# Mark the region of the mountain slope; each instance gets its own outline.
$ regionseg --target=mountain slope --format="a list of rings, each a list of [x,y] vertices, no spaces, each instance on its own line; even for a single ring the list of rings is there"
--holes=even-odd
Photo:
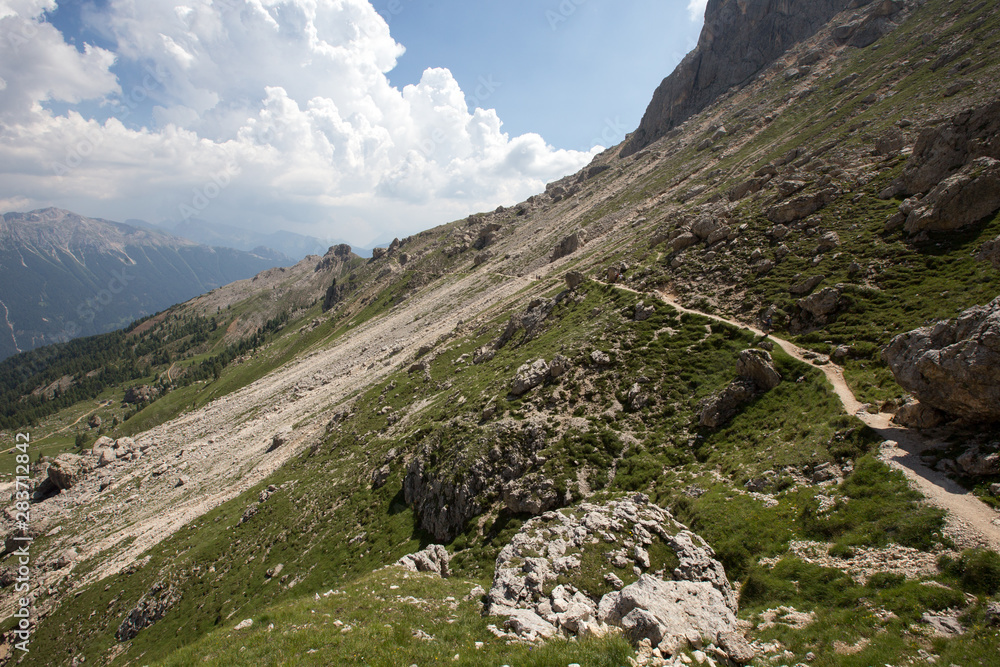
[[[979,255],[1000,233],[1000,208],[971,222],[955,196],[990,175],[991,136],[1000,67],[1000,20],[987,2],[902,2],[887,26],[880,2],[839,14],[772,62],[740,90],[727,91],[671,132],[629,157],[610,149],[585,170],[512,208],[474,215],[404,239],[368,262],[339,260],[336,275],[316,276],[325,261],[215,290],[171,312],[176,321],[217,316],[218,331],[190,360],[149,363],[167,393],[106,434],[134,437],[139,451],[80,475],[72,487],[33,505],[40,619],[26,663],[149,663],[459,664],[622,664],[623,637],[644,663],[677,665],[701,656],[683,642],[641,645],[662,628],[654,617],[632,615],[630,634],[588,638],[592,607],[651,577],[686,591],[693,564],[662,548],[663,524],[651,523],[648,536],[623,536],[599,517],[611,503],[658,504],[707,542],[716,555],[699,563],[739,592],[737,614],[755,657],[722,648],[718,632],[695,641],[751,664],[992,664],[998,632],[990,625],[1000,571],[991,516],[997,426],[943,420],[944,430],[929,433],[887,422],[906,395],[879,354],[896,334],[992,301],[1000,291],[1000,273]],[[226,337],[254,336],[285,301],[294,305],[261,346],[229,363],[214,380],[168,389],[171,372],[213,353]],[[929,484],[966,485],[967,524],[927,502],[883,462],[900,455],[886,433],[912,452],[900,461]],[[436,540],[446,547],[452,579],[418,575],[390,565]],[[592,541],[549,540],[554,549],[530,544],[531,531],[559,518],[606,532]],[[559,631],[543,648],[513,643],[533,614]],[[39,427],[38,439],[94,409],[108,421],[118,408],[89,405]],[[791,354],[734,321],[771,327],[796,346]],[[856,401],[841,401],[821,367],[837,364]],[[526,585],[496,564],[517,547]],[[480,617],[485,589],[491,609],[522,605],[510,616]],[[850,38],[877,23],[882,37],[863,47]],[[899,199],[917,171],[925,182],[918,199]],[[916,222],[959,220],[957,228],[915,228]]]
[[[6,320],[0,340],[0,359],[56,341],[109,331],[219,286],[251,276],[274,265],[274,259],[229,249],[206,247],[168,235],[108,221],[90,219],[56,208],[24,213],[5,213],[0,228],[0,281]]]

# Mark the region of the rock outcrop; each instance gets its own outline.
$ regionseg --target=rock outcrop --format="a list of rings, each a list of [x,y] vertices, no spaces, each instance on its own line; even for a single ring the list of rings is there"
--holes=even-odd
[[[668,655],[691,644],[699,646],[709,643],[728,646],[726,654],[742,663],[752,659],[753,652],[736,629],[737,600],[722,567],[709,546],[642,494],[600,505],[585,503],[571,509],[549,512],[528,522],[500,553],[484,613],[508,617],[504,626],[522,639],[600,634],[619,627],[636,644],[646,640]],[[598,564],[600,589],[585,589],[580,570],[585,559]],[[671,561],[656,561],[651,554],[672,553]]]
[[[975,258],[980,261],[989,261],[996,269],[1000,270],[1000,237],[986,242],[978,251]]]
[[[798,300],[797,304],[804,312],[809,314],[817,324],[825,324],[831,315],[835,313],[840,305],[841,299],[841,289],[834,287],[829,287],[807,297]]]
[[[61,491],[70,489],[88,472],[92,469],[90,462],[84,457],[68,453],[58,455],[50,465],[47,472],[48,480],[52,485]]]
[[[138,404],[152,402],[159,394],[159,390],[148,385],[141,385],[128,388],[124,395],[124,402],[130,404]]]
[[[1000,422],[1000,296],[988,305],[970,308],[955,318],[897,336],[883,352],[883,357],[902,386],[914,394],[921,403],[954,416],[977,422]]]
[[[556,261],[575,252],[586,244],[587,238],[586,231],[580,230],[571,234],[562,240],[553,250],[551,257],[551,261]]]
[[[909,196],[927,192],[977,158],[982,157],[1000,158],[1000,100],[981,107],[964,111],[920,133],[902,176],[891,193]]]
[[[910,235],[925,231],[951,231],[976,223],[1000,210],[1000,161],[989,157],[980,157],[965,165],[961,170],[938,183],[907,216],[904,228]]]
[[[632,155],[650,144],[708,105],[732,87],[744,85],[793,45],[813,35],[834,16],[852,4],[852,0],[708,0],[704,26],[697,46],[659,86],[639,126],[623,149],[622,156]]]
[[[761,394],[774,388],[781,382],[781,376],[775,368],[770,354],[763,350],[749,349],[741,352],[737,362],[737,373],[739,377],[721,391],[702,401],[700,408],[700,425],[709,428],[718,428],[733,418],[742,406]]]
[[[515,396],[520,396],[543,383],[549,374],[549,366],[544,359],[538,359],[532,362],[527,363],[519,367],[511,383],[511,393]]]
[[[115,636],[119,642],[126,641],[134,638],[144,628],[153,624],[162,618],[180,599],[181,595],[173,586],[161,581],[154,585],[150,591],[140,599],[136,606],[130,611],[117,630]]]
[[[433,544],[418,552],[404,556],[397,561],[396,565],[412,572],[427,572],[437,574],[443,578],[447,578],[449,574],[450,555],[443,545]]]
[[[468,520],[484,512],[491,502],[500,499],[506,484],[523,477],[534,464],[534,455],[546,446],[546,422],[539,420],[518,421],[505,419],[487,425],[470,433],[457,424],[449,427],[455,433],[441,435],[437,440],[425,443],[421,452],[410,462],[403,483],[404,501],[415,510],[422,528],[439,540],[447,542],[460,533]],[[455,442],[464,442],[458,448]]]

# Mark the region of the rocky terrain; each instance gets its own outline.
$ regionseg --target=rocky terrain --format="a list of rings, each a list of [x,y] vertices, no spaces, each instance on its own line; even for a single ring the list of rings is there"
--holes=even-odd
[[[344,247],[207,293],[130,330],[150,374],[40,421],[32,438],[66,437],[65,452],[35,464],[31,526],[36,602],[32,653],[17,656],[9,631],[4,655],[25,664],[265,664],[296,660],[311,664],[756,664],[991,664],[998,640],[1000,577],[1000,438],[995,376],[999,201],[994,200],[1000,24],[987,2],[795,2],[712,0],[699,46],[659,90],[639,131],[580,171],[514,207],[476,214],[402,240],[362,261]],[[0,568],[5,615],[16,608],[14,558],[8,553]],[[3,518],[9,553],[19,535],[13,503]],[[196,343],[182,327],[216,317]],[[250,336],[256,342],[236,354],[220,353]],[[67,381],[94,372],[81,361]],[[63,375],[35,383],[43,392]]]

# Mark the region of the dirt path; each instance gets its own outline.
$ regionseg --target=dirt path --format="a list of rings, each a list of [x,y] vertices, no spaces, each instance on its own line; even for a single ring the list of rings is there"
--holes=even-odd
[[[102,403],[87,413],[83,414],[71,423],[52,433],[45,437],[50,437],[56,434],[65,431],[73,426],[77,424],[83,419],[92,415],[100,409],[105,404]]]
[[[892,415],[883,413],[873,414],[867,412],[851,391],[839,366],[829,363],[819,367],[825,374],[848,413],[856,416],[877,432],[884,441],[880,456],[890,466],[903,472],[914,486],[924,495],[929,503],[947,511],[949,533],[961,546],[985,546],[1000,552],[1000,515],[945,475],[926,466],[919,459],[924,450],[942,448],[943,444],[920,433],[891,423]],[[686,308],[672,294],[658,293],[662,300],[681,312],[695,314],[751,331],[760,336],[765,335],[759,329],[737,321]],[[806,351],[783,339],[770,335],[770,339],[789,355],[805,363],[811,363]]]

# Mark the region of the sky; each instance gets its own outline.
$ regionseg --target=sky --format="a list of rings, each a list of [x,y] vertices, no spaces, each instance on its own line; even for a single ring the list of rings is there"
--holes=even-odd
[[[707,0],[231,0],[0,0],[0,213],[55,206],[93,217],[163,223],[192,217],[262,231],[281,229],[366,246],[525,198],[543,190],[546,183],[577,171],[636,127],[657,85],[696,44]]]

